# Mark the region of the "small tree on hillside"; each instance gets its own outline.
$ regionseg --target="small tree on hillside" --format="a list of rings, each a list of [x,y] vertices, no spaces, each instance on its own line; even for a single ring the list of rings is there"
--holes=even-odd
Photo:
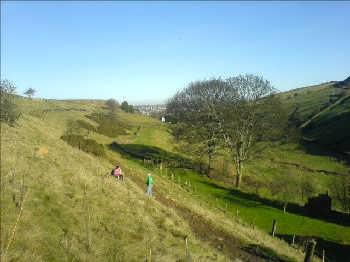
[[[110,99],[106,101],[106,105],[109,110],[113,113],[115,113],[117,110],[119,106],[119,103],[114,99]]]
[[[295,196],[298,192],[298,186],[296,177],[292,174],[285,174],[283,178],[284,179],[278,179],[273,182],[270,189],[271,193],[279,199],[282,200],[283,204],[282,209],[283,207],[283,212],[286,213],[288,204],[295,199]]]
[[[10,123],[8,124],[13,125],[20,115],[20,113],[14,101],[14,95],[16,90],[16,86],[10,81],[5,79],[0,81],[0,106],[1,112],[0,117],[0,121]]]
[[[342,175],[342,176],[336,179],[335,180],[334,178],[332,192],[333,190],[333,195],[335,198],[340,204],[343,211],[347,213],[350,213],[350,176],[348,175]]]
[[[32,88],[28,88],[24,93],[27,97],[28,95],[29,100],[30,99],[35,95],[36,91],[36,90]]]
[[[299,182],[300,188],[300,193],[301,201],[304,202],[305,202],[306,198],[310,197],[314,192],[315,190],[315,185],[314,187],[315,182],[314,180],[304,174],[301,173],[299,176],[300,178]]]
[[[132,105],[129,105],[127,101],[123,101],[121,105],[121,109],[126,112],[131,113],[135,112],[134,111],[134,109]]]

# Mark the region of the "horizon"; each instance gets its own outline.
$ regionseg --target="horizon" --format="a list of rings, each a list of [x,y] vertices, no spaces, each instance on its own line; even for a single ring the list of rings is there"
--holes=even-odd
[[[134,105],[163,103],[177,91],[187,86],[190,82],[215,77],[227,77],[244,73],[260,74],[281,92],[331,81],[341,81],[350,76],[346,69],[350,67],[350,36],[344,32],[350,27],[350,22],[347,16],[350,10],[350,2],[286,2],[175,2],[171,3],[153,2],[1,2],[1,79],[8,79],[17,85],[19,95],[31,87],[38,91],[37,96],[45,99],[68,100],[80,99],[85,100],[114,98],[120,102],[125,100]]]

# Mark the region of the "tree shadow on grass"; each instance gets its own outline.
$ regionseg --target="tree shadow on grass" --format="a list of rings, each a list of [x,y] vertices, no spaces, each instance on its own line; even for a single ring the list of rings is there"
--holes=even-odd
[[[317,256],[322,257],[323,250],[325,250],[325,261],[330,262],[337,261],[342,262],[346,262],[350,261],[350,245],[343,244],[330,241],[318,237],[304,236],[296,235],[294,240],[295,245],[305,248],[307,241],[311,239],[315,239],[317,243],[316,246],[315,252]],[[283,234],[277,234],[276,236],[284,240],[288,243],[292,243],[293,235]]]
[[[202,183],[207,185],[221,190],[225,190],[227,193],[224,198],[229,201],[235,202],[250,207],[261,207],[264,205],[268,207],[272,207],[283,211],[283,202],[277,200],[273,200],[265,198],[253,193],[244,192],[236,189],[230,189],[210,181],[202,181]],[[346,226],[350,226],[350,216],[344,213],[333,211],[328,215],[323,217],[317,216],[312,216],[304,207],[294,203],[289,203],[287,207],[287,212],[316,219],[341,225]]]

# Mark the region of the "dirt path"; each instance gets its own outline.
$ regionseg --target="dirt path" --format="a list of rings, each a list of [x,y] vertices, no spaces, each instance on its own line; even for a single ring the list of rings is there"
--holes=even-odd
[[[227,255],[232,261],[237,258],[243,261],[249,262],[268,261],[284,262],[289,260],[273,257],[274,258],[268,257],[261,251],[248,245],[233,235],[220,229],[211,223],[210,221],[199,214],[180,204],[174,200],[166,197],[159,192],[156,192],[155,200],[168,207],[174,209],[179,216],[186,220],[197,238],[208,243],[213,247]],[[137,176],[129,176],[133,182],[135,182],[140,188],[144,189],[145,185]]]
[[[317,118],[325,112],[329,110],[337,105],[341,103],[345,100],[349,98],[350,98],[350,95],[345,95],[341,97],[332,104],[322,110],[316,114],[314,115],[306,121],[300,126],[300,129],[302,129],[309,125],[313,120]]]
[[[319,169],[314,169],[300,164],[291,162],[279,161],[273,159],[269,159],[271,162],[284,165],[288,165],[296,167],[302,169],[302,170],[314,173],[321,173],[327,175],[345,176],[348,174],[336,172],[334,171],[330,171]]]

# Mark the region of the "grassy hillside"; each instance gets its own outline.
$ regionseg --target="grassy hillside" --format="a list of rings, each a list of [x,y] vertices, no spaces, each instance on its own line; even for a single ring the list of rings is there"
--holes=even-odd
[[[28,100],[19,98],[17,102],[23,113],[15,128],[1,123],[1,261],[21,261],[29,259],[35,261],[188,261],[189,256],[195,261],[265,261],[300,261],[303,256],[301,251],[291,247],[283,241],[271,237],[259,229],[231,216],[199,197],[200,191],[196,193],[183,187],[167,177],[156,173],[156,199],[150,200],[145,197],[144,179],[149,169],[139,162],[119,153],[109,149],[108,145],[115,141],[122,143],[140,143],[161,147],[165,150],[172,150],[171,139],[166,127],[154,120],[140,116],[118,112],[118,121],[124,121],[127,126],[126,134],[115,137],[106,136],[93,131],[88,132],[88,137],[105,146],[106,156],[99,158],[71,146],[61,139],[71,121],[81,120],[98,129],[99,123],[92,120],[89,116],[93,113],[103,110],[100,103],[85,103],[81,101],[60,101]],[[121,164],[127,176],[123,183],[119,183],[109,175],[111,169],[116,162]],[[185,246],[185,236],[188,240],[188,247]]]
[[[336,150],[342,152],[349,152],[350,150],[350,91],[350,77],[343,81],[333,82],[310,87],[301,88],[280,94],[284,102],[287,106],[293,119],[301,128],[305,139],[310,140],[314,142]]]
[[[172,181],[186,188],[190,185],[198,198],[214,207],[218,207],[224,211],[226,215],[232,218],[237,217],[237,209],[241,219],[250,225],[254,225],[266,232],[270,232],[271,222],[275,218],[280,222],[279,231],[280,237],[291,240],[294,233],[301,238],[307,236],[313,236],[317,238],[319,243],[319,250],[325,249],[332,252],[331,258],[341,259],[350,251],[350,237],[349,224],[342,221],[337,224],[333,222],[314,219],[299,214],[300,207],[292,205],[287,209],[288,213],[283,213],[281,200],[287,197],[289,202],[303,205],[307,199],[308,195],[302,199],[299,190],[299,180],[306,180],[311,181],[313,185],[313,194],[324,193],[329,190],[331,195],[336,193],[332,191],[331,185],[342,175],[348,175],[349,167],[345,164],[332,157],[309,154],[306,148],[301,145],[293,144],[275,144],[260,145],[264,150],[252,161],[247,164],[243,189],[247,192],[234,191],[231,186],[233,182],[233,167],[227,159],[220,157],[216,159],[216,171],[213,179],[206,178],[192,171],[177,169],[166,169],[159,172]],[[116,140],[121,144],[128,147],[144,143],[143,147],[132,147],[136,154],[131,154],[131,159],[142,161],[142,155],[153,151],[155,146],[166,152],[173,150],[173,142],[169,137],[167,125],[143,124],[139,132]],[[292,187],[294,191],[285,196],[283,192],[276,195],[272,194],[271,187],[282,186],[274,184],[277,180],[285,183],[288,188]],[[286,179],[291,176],[293,180]]]
[[[184,236],[189,236],[191,254],[194,260],[205,261],[210,260],[214,257],[221,261],[226,261],[225,256],[199,240],[193,235],[187,223],[172,210],[155,201],[149,200],[144,196],[144,191],[129,179],[122,184],[117,182],[108,175],[112,166],[109,161],[94,157],[70,146],[58,138],[64,131],[66,119],[82,119],[86,113],[94,109],[93,105],[77,105],[73,103],[34,101],[23,100],[19,102],[26,111],[15,128],[2,123],[1,142],[1,254],[2,261],[93,261],[142,261],[150,256],[151,249],[152,261],[180,261],[185,259]],[[46,110],[46,114],[38,114],[42,110]]]

